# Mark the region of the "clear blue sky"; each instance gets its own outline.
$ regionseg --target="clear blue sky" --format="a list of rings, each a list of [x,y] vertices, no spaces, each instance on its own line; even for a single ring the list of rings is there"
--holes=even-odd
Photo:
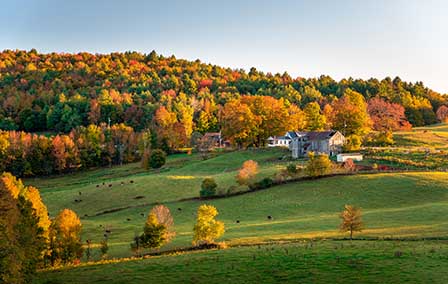
[[[0,4],[0,49],[36,49],[41,52],[73,52],[86,51],[96,53],[133,50],[148,53],[153,49],[164,55],[174,54],[177,58],[196,59],[228,67],[248,69],[253,66],[260,70],[273,73],[287,71],[293,76],[312,77],[327,74],[338,80],[344,77],[367,78],[399,75],[403,80],[420,81],[439,92],[448,93],[448,18],[445,14],[448,10],[448,1],[440,0],[362,0],[318,1],[258,0],[180,0],[176,1],[110,0],[2,0]]]

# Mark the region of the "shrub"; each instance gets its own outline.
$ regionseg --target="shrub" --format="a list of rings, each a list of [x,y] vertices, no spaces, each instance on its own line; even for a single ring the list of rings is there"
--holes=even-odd
[[[293,163],[291,163],[287,165],[286,170],[289,175],[292,176],[298,173],[297,165]]]
[[[200,193],[200,197],[208,197],[216,195],[217,189],[217,185],[214,179],[212,178],[206,178],[202,181]]]
[[[332,163],[329,158],[328,155],[324,154],[315,154],[314,152],[310,152],[308,155],[309,159],[306,168],[306,172],[309,176],[313,177],[322,176],[330,173],[332,169]]]
[[[227,191],[227,195],[231,195],[237,192],[238,191],[238,187],[234,185],[231,186],[230,185]]]
[[[356,169],[356,165],[353,160],[349,158],[350,159],[348,159],[344,162],[342,166],[343,166],[343,168],[349,172],[354,172]]]
[[[149,163],[150,167],[156,169],[160,168],[165,164],[166,160],[166,154],[163,150],[157,149],[151,152]]]
[[[268,188],[272,186],[274,182],[271,178],[267,177],[268,178],[264,178],[260,181],[249,185],[250,190],[253,190],[264,189]]]

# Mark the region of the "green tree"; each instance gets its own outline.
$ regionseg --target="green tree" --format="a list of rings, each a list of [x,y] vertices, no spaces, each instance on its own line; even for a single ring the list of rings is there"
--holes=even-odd
[[[166,160],[166,155],[164,151],[159,149],[156,149],[152,151],[150,156],[149,163],[150,167],[156,169],[160,168],[165,164]]]
[[[307,104],[304,110],[306,123],[306,129],[310,131],[319,131],[324,129],[326,124],[326,120],[325,115],[321,114],[321,110],[319,104],[315,102],[310,102],[312,103]]]
[[[200,193],[200,197],[208,197],[216,195],[217,189],[217,185],[214,179],[212,178],[206,178],[202,181]]]
[[[38,225],[39,219],[36,215],[31,203],[22,196],[14,198],[11,192],[5,186],[0,184],[0,283],[30,283],[32,278],[35,274],[36,268],[43,265],[43,255],[46,248],[45,239],[42,234],[43,230]]]
[[[218,214],[217,209],[213,206],[203,204],[198,209],[197,216],[197,220],[193,230],[194,231],[193,242],[194,245],[208,244],[212,244],[215,240],[223,235],[225,231],[225,227],[223,222],[215,220],[215,218]]]
[[[101,242],[100,245],[101,258],[105,259],[109,250],[108,241],[108,239],[106,235]]]
[[[143,234],[140,236],[141,244],[144,248],[159,248],[165,243],[167,230],[166,226],[160,223],[159,222],[155,214],[151,212],[148,216],[144,228]]]

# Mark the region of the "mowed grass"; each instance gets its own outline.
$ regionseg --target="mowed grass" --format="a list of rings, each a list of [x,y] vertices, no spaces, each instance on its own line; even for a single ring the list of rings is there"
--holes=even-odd
[[[448,124],[437,124],[430,126],[413,128],[411,131],[400,131],[394,133],[394,139],[397,146],[413,148],[414,147],[428,147],[438,149],[448,149]]]
[[[198,156],[180,155],[170,157],[165,170],[144,172],[135,164],[107,169],[99,169],[60,177],[25,180],[25,182],[39,187],[52,216],[63,208],[71,208],[80,215],[83,225],[82,240],[91,239],[93,243],[92,260],[100,260],[98,244],[103,238],[105,228],[110,229],[108,259],[132,256],[129,244],[135,235],[140,234],[148,212],[157,203],[162,203],[169,207],[174,217],[176,236],[172,242],[160,250],[165,251],[191,246],[197,208],[204,203],[215,205],[219,212],[218,219],[225,223],[226,233],[220,240],[229,244],[231,248],[225,250],[188,253],[174,256],[153,257],[143,260],[123,260],[108,264],[89,265],[60,271],[40,272],[38,283],[220,283],[227,281],[234,283],[271,283],[278,282],[301,283],[428,283],[446,283],[446,275],[448,248],[447,241],[421,241],[422,237],[446,239],[448,235],[448,173],[441,172],[389,173],[334,177],[288,184],[242,195],[212,200],[181,200],[198,196],[201,180],[206,177],[214,177],[222,191],[235,184],[237,170],[245,160],[252,159],[260,163],[259,178],[273,175],[289,163],[280,159],[289,152],[279,149],[267,149],[224,153],[203,162]],[[341,241],[348,235],[339,231],[339,214],[346,203],[362,207],[365,226],[363,231],[354,235],[359,239],[379,239],[375,241]],[[383,238],[421,239],[413,242],[382,241]],[[258,247],[253,244],[277,243]],[[78,204],[73,199],[83,199]],[[145,196],[141,199],[133,199],[137,196]],[[117,210],[108,213],[103,210]]]
[[[138,163],[117,167],[106,168],[66,175],[60,177],[31,179],[24,181],[39,188],[51,215],[54,216],[60,210],[64,208],[70,208],[83,218],[86,214],[90,216],[109,210],[131,206],[137,206],[147,204],[163,203],[187,198],[198,197],[201,183],[205,177],[214,177],[222,190],[226,191],[230,185],[235,185],[235,176],[244,161],[252,159],[260,163],[260,177],[275,173],[280,165],[286,163],[278,160],[289,153],[284,149],[262,149],[258,150],[240,151],[222,154],[207,160],[202,160],[199,156],[182,154],[170,156],[166,167],[159,171],[143,171]],[[81,198],[79,203],[74,201]]]
[[[151,258],[142,260],[130,260],[109,264],[96,264],[67,269],[39,273],[36,284],[55,283],[210,283],[350,283],[448,283],[448,241],[438,241],[401,242],[391,241],[355,241],[351,242],[333,241],[318,241],[297,243],[230,248],[225,250],[217,250]]]
[[[163,249],[171,249],[189,246],[192,240],[192,232],[197,208],[204,203],[215,205],[220,213],[218,218],[226,224],[226,233],[222,239],[232,244],[277,240],[311,238],[340,238],[348,236],[338,231],[339,214],[345,204],[351,204],[362,207],[364,214],[365,230],[356,236],[363,237],[378,237],[382,238],[399,237],[446,237],[448,232],[448,221],[446,217],[448,210],[448,173],[408,173],[404,174],[384,174],[335,177],[274,187],[266,190],[228,198],[204,201],[199,200],[179,202],[175,201],[164,203],[171,209],[175,222],[176,238]],[[141,206],[82,220],[84,225],[84,238],[91,238],[95,243],[101,240],[105,225],[112,231],[110,235],[110,255],[114,257],[130,256],[129,244],[135,234],[140,232],[151,206]],[[267,216],[272,216],[273,220],[268,220]]]
[[[90,239],[97,245],[103,238],[104,230],[109,229],[109,257],[127,257],[132,254],[129,245],[135,234],[140,234],[148,212],[157,203],[162,203],[169,207],[174,218],[177,237],[162,250],[174,249],[191,245],[193,228],[197,208],[204,203],[215,205],[220,213],[218,218],[226,224],[226,233],[222,239],[232,244],[285,239],[320,238],[340,238],[346,236],[338,231],[339,214],[345,204],[352,204],[363,208],[366,229],[358,236],[363,237],[442,237],[448,234],[448,221],[445,217],[448,212],[448,173],[415,173],[362,175],[326,178],[321,180],[302,182],[278,186],[266,190],[233,197],[204,201],[200,200],[178,201],[184,198],[197,197],[202,179],[208,176],[214,177],[222,189],[235,184],[234,177],[240,164],[247,159],[257,160],[260,164],[260,177],[272,175],[287,164],[278,160],[286,152],[277,150],[243,151],[223,154],[211,159],[203,161],[193,156],[172,157],[167,166],[170,170],[160,172],[142,172],[134,165],[105,169],[57,178],[26,181],[41,188],[43,198],[53,216],[62,208],[71,208],[80,215],[83,225],[83,240]],[[121,208],[119,211],[93,216],[103,211]],[[103,182],[114,184],[111,188],[107,186],[95,187]],[[95,259],[99,259],[99,250],[95,248],[93,254]],[[140,195],[146,197],[135,201],[134,197]],[[84,200],[78,204],[73,201],[79,198]],[[272,220],[268,220],[267,216],[272,216]]]

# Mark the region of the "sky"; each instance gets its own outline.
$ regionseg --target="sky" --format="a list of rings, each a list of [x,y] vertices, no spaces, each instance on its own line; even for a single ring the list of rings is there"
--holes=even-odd
[[[403,80],[415,82],[422,81],[431,88],[441,93],[448,93],[448,78],[446,70],[448,63],[448,18],[445,14],[448,9],[448,0],[341,0],[335,1],[305,0],[162,0],[158,1],[130,0],[0,0],[0,49],[36,49],[40,52],[76,52],[108,53],[118,51],[136,51],[148,53],[154,50],[164,55],[216,64],[226,67],[250,69],[254,67],[261,71],[274,73],[287,71],[293,77],[317,77],[325,73],[337,80],[349,77],[367,79],[399,76]]]

